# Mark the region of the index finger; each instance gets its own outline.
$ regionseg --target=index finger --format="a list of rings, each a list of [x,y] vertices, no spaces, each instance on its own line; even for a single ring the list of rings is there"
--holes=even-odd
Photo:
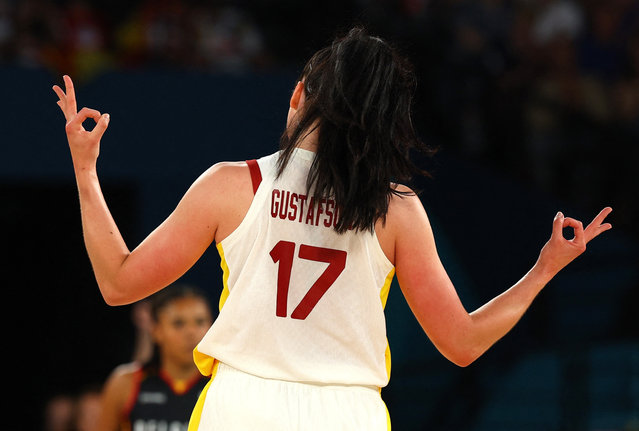
[[[575,219],[566,216],[563,223],[563,227],[571,227],[575,233],[574,241],[578,243],[585,242],[584,228],[581,222]]]
[[[602,224],[606,217],[612,212],[612,208],[610,207],[605,207],[605,208],[600,211],[600,212],[592,221],[586,228],[586,230],[592,229],[597,227]]]
[[[612,208],[606,207],[601,211],[585,229],[586,237],[586,241],[589,241],[607,230],[611,229],[612,225],[609,223],[603,223],[606,217],[612,212]]]
[[[92,118],[96,123],[100,120],[101,116],[100,112],[94,109],[84,107],[77,115],[76,115],[68,122],[67,127],[71,127],[72,129],[78,127],[82,127],[83,122],[88,118]]]
[[[71,116],[77,114],[77,106],[75,92],[73,83],[71,79],[68,75],[64,75],[63,77],[65,84],[67,103],[68,114]]]
[[[63,90],[57,85],[53,85],[52,89],[54,91],[61,101],[65,101],[66,100],[66,96]]]

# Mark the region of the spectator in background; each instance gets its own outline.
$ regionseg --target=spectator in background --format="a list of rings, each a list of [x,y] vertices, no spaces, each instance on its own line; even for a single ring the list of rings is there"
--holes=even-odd
[[[5,63],[10,59],[11,52],[14,41],[14,34],[15,30],[14,25],[13,9],[11,3],[7,0],[0,0],[0,64]]]
[[[563,157],[568,155],[572,149],[578,150],[578,154],[584,154],[584,146],[589,145],[596,136],[591,133],[584,132],[584,128],[590,129],[609,120],[611,114],[606,89],[602,82],[594,77],[582,74],[578,67],[574,42],[566,36],[559,35],[546,44],[543,53],[545,67],[535,81],[532,96],[529,100],[527,110],[530,141],[530,159],[533,163],[532,171],[538,184],[543,186],[548,190],[558,183],[553,175],[560,171],[559,166],[564,162]]]
[[[56,394],[47,401],[44,411],[44,431],[74,431],[75,403],[75,398],[68,394]]]
[[[196,4],[188,5],[168,0],[162,2],[146,1],[132,11],[129,18],[115,31],[115,39],[121,61],[126,67],[145,65],[165,67],[179,67],[205,71],[240,73],[259,66],[264,63],[264,44],[262,34],[244,9],[230,5],[220,7],[213,4]]]
[[[107,52],[107,29],[98,9],[94,8],[84,0],[72,0],[65,10],[63,19],[64,29],[64,54],[67,59],[69,69],[82,80],[87,80],[101,72],[110,65],[111,60]]]
[[[101,411],[101,388],[98,386],[88,386],[80,392],[76,399],[75,420],[75,431],[94,431],[98,429],[97,426]]]
[[[610,126],[606,144],[610,150],[606,153],[610,155],[602,161],[604,175],[607,180],[606,188],[608,193],[625,205],[624,215],[620,221],[628,226],[634,226],[639,212],[639,200],[635,199],[639,185],[639,179],[636,174],[636,164],[639,157],[639,26],[637,26],[634,34],[629,37],[626,46],[625,62],[620,79],[614,85],[612,89],[612,98],[615,120]]]
[[[614,2],[594,2],[590,7],[588,15],[588,25],[579,41],[578,49],[579,70],[585,75],[592,76],[609,84],[619,78],[623,64],[624,49],[622,31],[622,9]]]
[[[24,67],[33,68],[43,67],[55,70],[61,70],[60,68],[65,66],[61,45],[60,32],[59,10],[55,4],[42,0],[26,0],[18,2],[13,6],[9,5],[9,14],[14,18],[14,24],[9,26],[13,32],[13,48],[11,54],[14,63]],[[11,7],[15,8],[12,12]]]
[[[260,63],[263,50],[263,41],[260,33],[248,17],[241,9],[231,6],[227,6],[218,10],[207,7],[194,8],[191,21],[196,31],[196,53],[197,63],[202,69],[207,70],[231,72],[243,72]]]
[[[195,287],[181,284],[174,284],[155,294],[149,299],[150,309],[153,325],[151,330],[156,348],[152,358],[144,364],[132,363],[119,366],[107,380],[103,393],[102,410],[96,431],[113,431],[121,429],[146,429],[153,424],[159,429],[185,429],[200,392],[208,380],[197,369],[193,361],[192,351],[212,324],[211,310],[205,294]]]
[[[59,393],[50,398],[45,407],[44,416],[44,431],[94,431],[96,428],[101,409],[101,390],[100,385],[88,385],[75,394]]]
[[[537,17],[533,29],[533,36],[536,42],[541,45],[547,44],[558,37],[565,37],[572,40],[578,37],[581,33],[584,26],[584,12],[578,3],[570,0],[541,0],[535,5],[538,9]]]
[[[621,125],[628,133],[636,138],[639,138],[639,27],[628,40],[625,48],[626,52],[624,66],[622,70],[621,77],[616,83],[614,91],[614,98],[615,114]]]

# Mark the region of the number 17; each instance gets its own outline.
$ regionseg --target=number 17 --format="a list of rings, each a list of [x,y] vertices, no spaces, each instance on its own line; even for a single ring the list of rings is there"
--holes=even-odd
[[[304,320],[339,276],[345,267],[347,253],[344,251],[301,244],[298,257],[307,260],[328,263],[329,265],[314,283],[292,313],[290,318]],[[288,305],[288,294],[296,244],[289,241],[279,241],[269,253],[274,263],[279,262],[277,284],[276,317],[287,317]]]

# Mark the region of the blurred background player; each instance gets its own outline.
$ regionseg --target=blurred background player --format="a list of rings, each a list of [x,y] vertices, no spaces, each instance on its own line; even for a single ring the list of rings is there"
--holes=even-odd
[[[183,284],[174,284],[152,296],[148,302],[152,322],[151,334],[156,346],[151,359],[145,363],[134,362],[119,366],[108,379],[103,390],[102,410],[97,430],[104,431],[147,429],[185,429],[193,407],[202,389],[208,380],[202,376],[195,366],[192,354],[194,348],[212,323],[212,315],[206,295],[196,287]]]

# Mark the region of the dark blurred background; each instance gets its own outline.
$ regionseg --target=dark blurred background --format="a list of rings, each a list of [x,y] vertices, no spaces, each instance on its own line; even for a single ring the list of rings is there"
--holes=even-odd
[[[398,286],[392,288],[386,311],[393,362],[392,382],[383,392],[396,430],[639,430],[639,226],[638,171],[639,161],[639,2],[635,0],[381,0],[89,1],[0,0],[0,177],[6,329],[5,355],[12,399],[7,429],[42,429],[44,404],[56,394],[75,394],[102,383],[115,366],[131,359],[135,339],[131,307],[108,308],[100,297],[82,241],[77,195],[60,112],[51,88],[66,73],[75,79],[79,106],[89,106],[111,114],[112,121],[103,141],[99,169],[106,198],[130,247],[134,247],[169,214],[192,181],[215,161],[255,158],[275,151],[284,126],[290,93],[306,59],[340,32],[359,22],[397,45],[414,63],[419,77],[414,120],[423,139],[440,150],[434,158],[421,161],[434,177],[415,181],[432,222],[440,253],[466,307],[473,310],[517,281],[532,265],[548,236],[556,211],[588,221],[605,205],[613,206],[613,230],[598,239],[544,290],[517,327],[476,363],[462,370],[449,363],[434,349],[406,306]],[[213,247],[183,279],[206,289],[215,304],[221,290],[221,270]]]

